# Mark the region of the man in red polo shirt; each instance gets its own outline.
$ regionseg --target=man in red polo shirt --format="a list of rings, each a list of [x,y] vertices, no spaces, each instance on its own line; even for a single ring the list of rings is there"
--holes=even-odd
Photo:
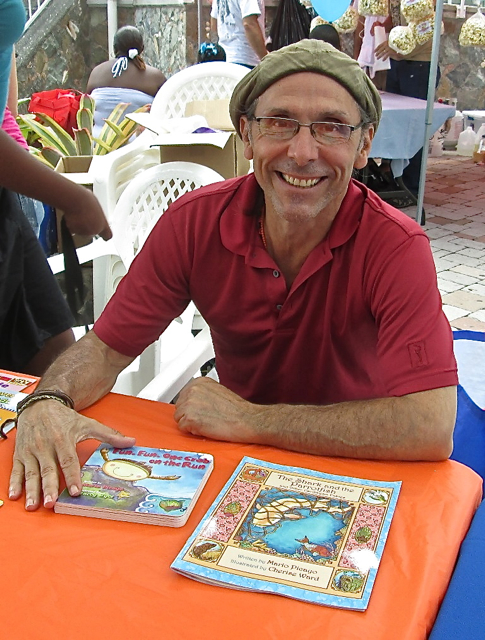
[[[131,446],[134,440],[74,413],[69,405],[81,410],[108,392],[118,375],[193,300],[211,327],[220,383],[202,377],[190,383],[177,399],[175,417],[182,431],[217,439],[273,445],[316,454],[382,459],[437,460],[450,456],[455,415],[457,377],[449,325],[443,314],[429,242],[419,225],[350,178],[354,169],[364,168],[381,111],[379,94],[355,61],[326,43],[309,39],[270,54],[237,85],[231,101],[231,117],[244,142],[246,157],[254,161],[254,174],[212,185],[182,197],[163,215],[91,333],[76,344],[51,367],[20,417],[10,495],[18,499],[26,479],[26,507],[34,510],[39,504],[41,474],[45,506],[52,507],[59,489],[54,459],[58,458],[73,496],[80,492],[81,482],[74,442],[91,436],[118,446]]]

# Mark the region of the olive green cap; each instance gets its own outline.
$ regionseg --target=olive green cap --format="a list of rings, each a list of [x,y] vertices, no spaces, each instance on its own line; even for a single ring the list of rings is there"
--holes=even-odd
[[[356,61],[344,53],[339,51],[329,44],[320,40],[306,39],[279,49],[265,56],[260,63],[240,80],[233,92],[229,107],[231,119],[237,132],[239,133],[239,119],[245,113],[254,100],[264,93],[266,89],[279,80],[291,74],[303,72],[314,72],[330,77],[340,84],[353,96],[356,101],[368,115],[376,128],[380,120],[382,109],[381,98],[375,86]]]

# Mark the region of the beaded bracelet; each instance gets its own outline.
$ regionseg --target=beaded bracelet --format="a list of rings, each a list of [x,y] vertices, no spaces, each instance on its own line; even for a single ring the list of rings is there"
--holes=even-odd
[[[0,428],[0,437],[6,440],[7,436],[3,428],[12,421],[16,427],[18,419],[23,411],[28,407],[36,402],[43,400],[55,400],[62,403],[65,406],[74,409],[74,402],[70,396],[64,392],[52,390],[39,390],[33,392],[18,403],[16,410],[16,417],[8,420],[3,423]]]

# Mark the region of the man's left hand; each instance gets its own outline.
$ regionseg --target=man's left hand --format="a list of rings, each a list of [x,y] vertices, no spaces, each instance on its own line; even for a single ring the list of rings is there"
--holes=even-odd
[[[174,416],[182,432],[224,441],[256,443],[258,439],[253,419],[257,412],[258,408],[210,378],[200,377],[190,382],[180,393],[176,403],[176,410]]]

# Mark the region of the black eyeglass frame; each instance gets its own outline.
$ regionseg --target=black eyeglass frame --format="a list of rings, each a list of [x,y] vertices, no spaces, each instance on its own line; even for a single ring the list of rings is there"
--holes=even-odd
[[[345,123],[326,121],[318,121],[307,124],[299,122],[299,121],[293,118],[280,117],[276,116],[254,116],[250,119],[257,122],[261,135],[287,140],[291,139],[299,133],[301,127],[308,127],[313,137],[316,141],[324,144],[328,142],[333,143],[340,143],[349,141],[353,133],[360,128],[366,123],[362,121],[357,125],[352,125]],[[292,135],[286,137],[285,132],[273,133],[263,132],[261,129],[261,121],[265,121],[267,120],[273,120],[289,122],[293,122],[296,126],[293,131]],[[348,131],[348,136],[343,136],[341,138],[323,135],[325,139],[321,140],[322,136],[318,137],[315,131],[314,126],[319,124],[327,124],[334,125],[338,127],[342,127]]]

